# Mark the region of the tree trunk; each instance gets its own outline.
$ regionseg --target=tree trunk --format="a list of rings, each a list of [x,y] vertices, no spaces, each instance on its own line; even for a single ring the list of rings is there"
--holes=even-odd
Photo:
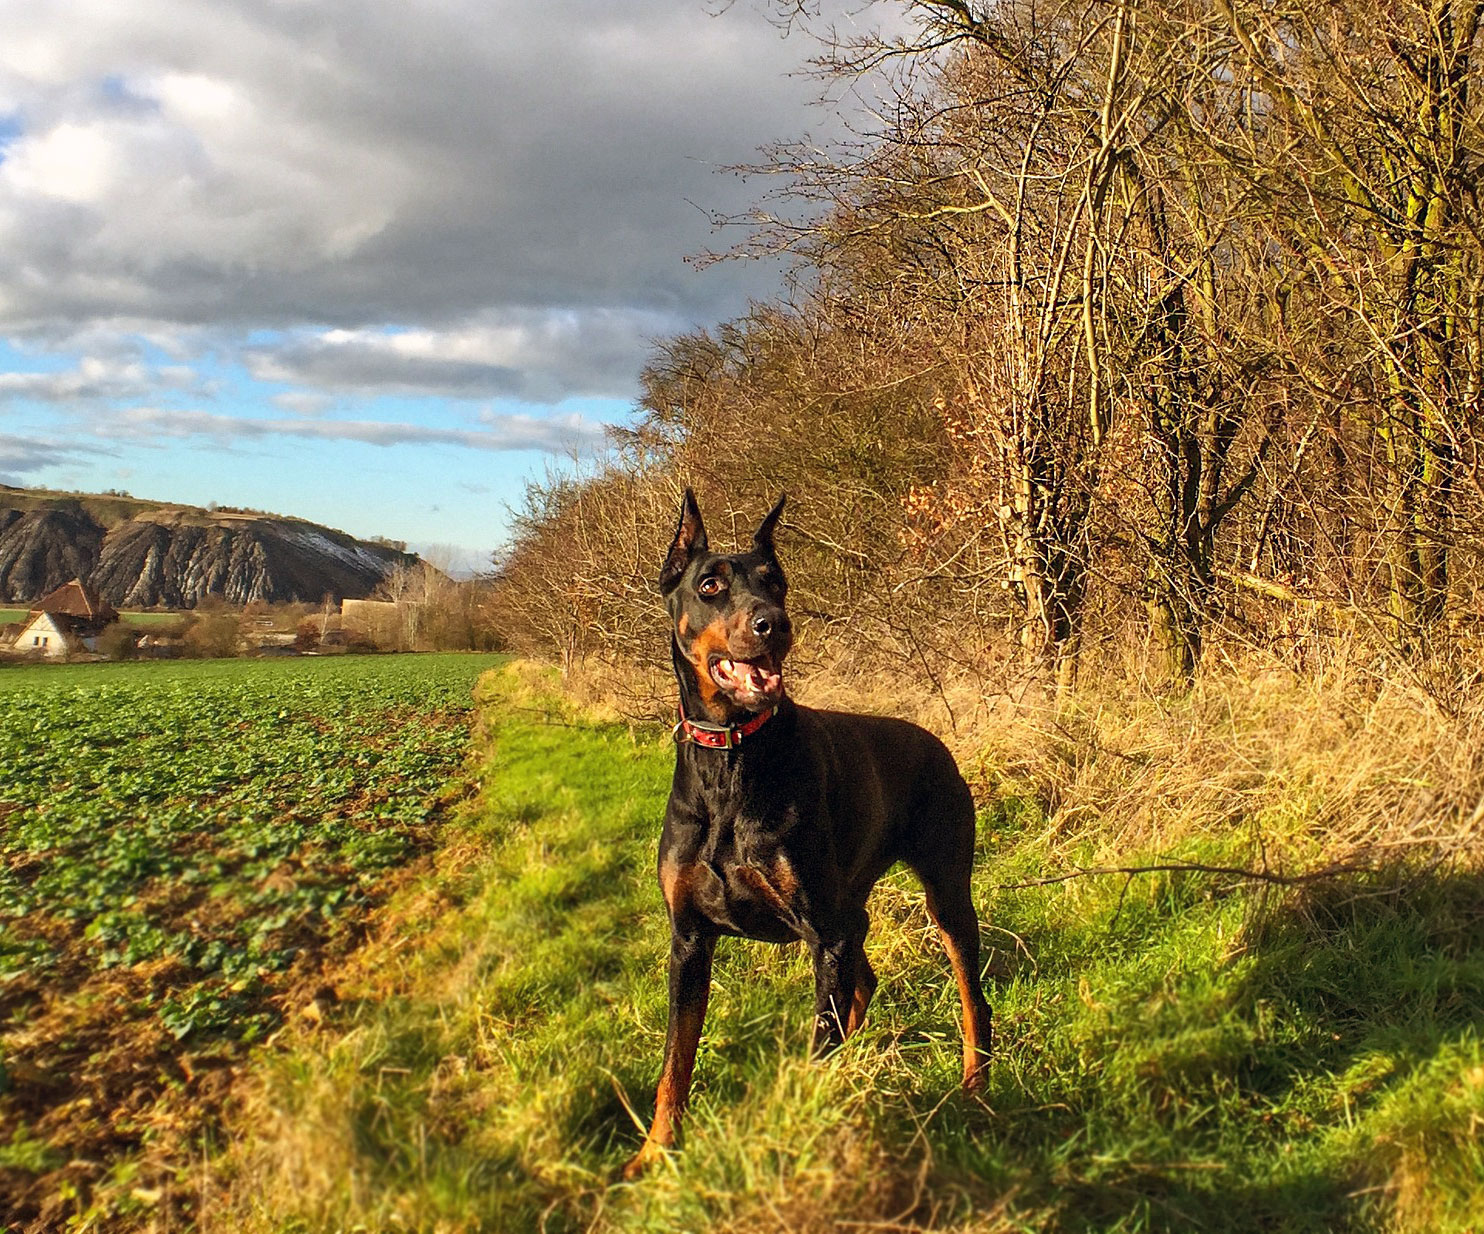
[[[1181,688],[1188,688],[1192,682],[1201,652],[1200,624],[1192,619],[1191,608],[1166,587],[1146,600],[1149,628],[1149,662],[1154,680]]]

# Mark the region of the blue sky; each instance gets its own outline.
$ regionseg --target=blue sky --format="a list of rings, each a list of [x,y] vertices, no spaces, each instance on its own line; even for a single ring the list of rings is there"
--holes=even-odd
[[[621,396],[572,396],[544,404],[497,398],[465,398],[416,392],[331,394],[256,375],[242,362],[201,354],[182,364],[141,340],[138,359],[108,367],[64,350],[37,352],[0,344],[0,392],[8,380],[18,392],[46,384],[46,399],[16,393],[7,401],[5,434],[29,443],[59,442],[54,457],[6,481],[79,490],[121,489],[143,496],[203,505],[213,502],[296,514],[362,535],[401,538],[461,569],[481,568],[502,538],[508,508],[518,503],[526,479],[591,461],[602,447],[602,427],[630,419],[632,400]],[[265,355],[276,344],[258,339]]]
[[[10,6],[0,59],[0,481],[262,508],[312,518],[355,533],[448,547],[459,564],[475,564],[498,546],[525,481],[601,449],[603,426],[625,421],[654,339],[733,316],[776,289],[778,268],[732,261],[698,271],[686,257],[731,243],[711,218],[742,211],[763,189],[718,169],[755,159],[759,146],[837,123],[811,103],[820,85],[796,72],[816,46],[780,32],[761,0],[709,9],[703,2],[456,0],[414,8],[388,0],[308,5],[257,0],[49,0],[48,5]]]

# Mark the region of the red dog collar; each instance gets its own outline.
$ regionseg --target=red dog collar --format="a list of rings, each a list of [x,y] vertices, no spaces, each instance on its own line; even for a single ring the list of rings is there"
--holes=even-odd
[[[729,750],[739,745],[743,739],[757,732],[774,714],[775,708],[769,708],[743,724],[731,726],[720,726],[701,723],[686,718],[683,711],[679,711],[680,718],[672,731],[676,742],[688,741],[706,748]]]

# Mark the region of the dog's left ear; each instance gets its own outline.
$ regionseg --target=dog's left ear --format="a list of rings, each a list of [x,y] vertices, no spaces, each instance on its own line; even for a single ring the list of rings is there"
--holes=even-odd
[[[774,533],[783,512],[787,494],[780,495],[775,505],[764,518],[753,535],[753,543],[755,548],[770,555],[774,553]]]

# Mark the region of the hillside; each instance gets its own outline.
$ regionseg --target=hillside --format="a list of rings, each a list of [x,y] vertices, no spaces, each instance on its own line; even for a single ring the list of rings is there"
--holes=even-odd
[[[232,604],[314,602],[329,594],[340,598],[369,596],[393,568],[417,560],[396,547],[359,540],[340,531],[292,517],[176,505],[111,494],[65,494],[0,486],[0,603],[29,603],[74,577],[89,579],[109,602],[120,608],[190,608],[210,594]]]

